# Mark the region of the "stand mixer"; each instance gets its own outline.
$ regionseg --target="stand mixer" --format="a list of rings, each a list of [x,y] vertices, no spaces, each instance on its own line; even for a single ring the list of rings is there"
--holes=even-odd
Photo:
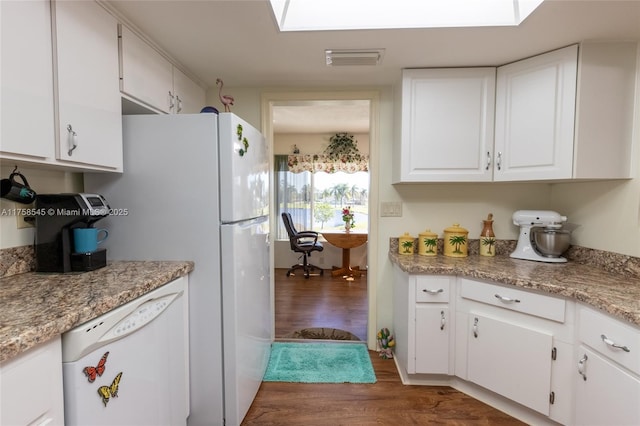
[[[515,251],[509,256],[513,258],[545,262],[560,263],[568,262],[566,258],[553,254],[545,254],[541,252],[539,247],[536,246],[534,238],[535,228],[541,228],[541,231],[559,231],[567,220],[567,217],[553,211],[535,210],[520,210],[513,213],[512,218],[514,224],[520,227],[520,232]],[[569,247],[567,243],[565,250]]]

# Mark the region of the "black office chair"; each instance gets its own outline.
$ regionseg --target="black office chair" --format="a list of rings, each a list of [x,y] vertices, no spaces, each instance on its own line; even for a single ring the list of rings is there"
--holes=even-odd
[[[304,273],[305,278],[309,279],[310,273],[313,269],[319,270],[319,275],[323,275],[323,269],[309,263],[308,262],[308,258],[314,250],[319,252],[323,251],[323,245],[317,241],[318,237],[318,233],[314,231],[304,231],[298,232],[295,228],[290,213],[286,212],[282,212],[282,218],[289,237],[291,250],[298,253],[302,253],[303,263],[293,265],[286,273],[287,277],[297,269],[302,269]]]

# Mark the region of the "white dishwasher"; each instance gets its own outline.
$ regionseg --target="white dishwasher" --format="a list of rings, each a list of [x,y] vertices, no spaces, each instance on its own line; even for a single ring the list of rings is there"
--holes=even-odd
[[[189,414],[189,377],[187,277],[181,277],[62,335],[65,425],[70,426],[106,425],[110,426],[127,425],[143,426],[148,425],[185,425]]]

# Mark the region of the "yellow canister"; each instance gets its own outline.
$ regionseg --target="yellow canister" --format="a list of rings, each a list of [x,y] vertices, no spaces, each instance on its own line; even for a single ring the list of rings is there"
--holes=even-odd
[[[399,238],[399,244],[398,246],[399,254],[414,255],[414,243],[415,239],[407,231],[401,236]]]
[[[438,235],[429,229],[428,229],[423,232],[419,234],[418,243],[418,254],[426,256],[437,256],[437,245]]]
[[[466,257],[468,252],[468,230],[462,227],[458,224],[454,224],[453,226],[449,227],[444,230],[444,255],[451,257]]]

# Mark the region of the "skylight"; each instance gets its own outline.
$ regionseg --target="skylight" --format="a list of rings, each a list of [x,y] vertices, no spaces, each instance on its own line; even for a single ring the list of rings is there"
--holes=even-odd
[[[415,28],[461,27],[498,26],[517,26],[541,4],[544,0],[270,0],[280,31],[302,31]]]

